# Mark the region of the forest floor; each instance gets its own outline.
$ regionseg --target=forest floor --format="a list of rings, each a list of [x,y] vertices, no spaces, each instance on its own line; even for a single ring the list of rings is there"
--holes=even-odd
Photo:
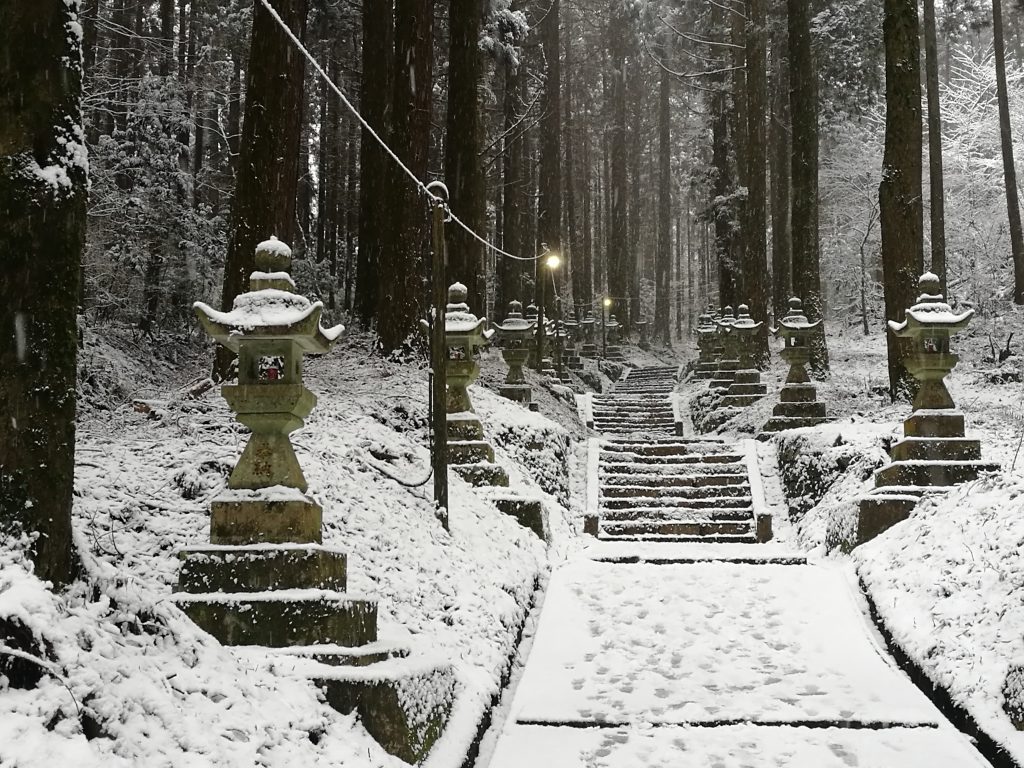
[[[54,596],[30,572],[14,542],[0,546],[0,616],[20,619],[48,644],[53,671],[33,690],[6,689],[0,695],[0,764],[29,768],[58,765],[282,766],[300,761],[304,765],[395,766],[404,764],[383,752],[355,719],[331,711],[308,682],[222,647],[195,627],[168,600],[177,578],[179,548],[208,540],[208,502],[221,488],[246,438],[215,389],[189,396],[205,373],[207,351],[194,342],[137,342],[122,328],[88,332],[81,356],[79,442],[74,523],[88,578],[64,595]],[[541,542],[463,481],[452,479],[452,531],[446,534],[433,517],[429,484],[410,489],[393,478],[415,481],[427,477],[426,372],[422,364],[386,362],[372,353],[365,335],[353,334],[331,355],[308,363],[307,375],[320,403],[294,441],[311,490],[324,506],[324,542],[348,552],[351,590],[379,598],[382,634],[455,662],[459,685],[454,720],[428,762],[429,768],[457,768],[461,763],[510,673],[522,674],[515,648],[524,625],[529,636],[553,566],[581,557],[587,435],[565,390],[535,384],[539,415],[510,404],[492,392],[506,371],[497,351],[485,352],[481,385],[473,388],[474,401],[514,489],[546,501],[551,543]],[[779,540],[860,579],[896,644],[1022,765],[1024,741],[1002,711],[1002,687],[1009,665],[1024,657],[1024,455],[1013,460],[1024,426],[1024,383],[993,381],[1022,371],[1019,354],[1000,367],[982,360],[989,353],[986,324],[979,321],[954,343],[963,360],[950,386],[987,458],[1001,463],[1004,472],[924,501],[911,519],[848,555],[828,547],[832,533],[843,528],[909,408],[885,397],[884,341],[847,332],[830,337],[834,374],[818,390],[837,421],[761,446],[766,493],[782,513],[775,524]],[[746,437],[767,419],[784,368],[776,358],[767,376],[770,395],[724,427],[726,437]],[[822,480],[785,499],[777,456],[796,443],[807,459],[803,472]],[[641,365],[685,363],[693,345],[685,340],[674,349],[628,355]],[[1024,319],[1016,317],[993,334],[999,347],[1010,329],[1024,339]],[[653,749],[668,743],[660,732],[643,735]],[[684,400],[700,388],[686,383],[679,389]]]

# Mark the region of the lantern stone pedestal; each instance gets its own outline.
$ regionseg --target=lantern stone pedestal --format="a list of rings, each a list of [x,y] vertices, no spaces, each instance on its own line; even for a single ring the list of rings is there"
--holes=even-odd
[[[770,438],[771,434],[790,429],[813,426],[828,420],[824,403],[816,402],[816,388],[811,381],[806,369],[811,355],[810,341],[814,333],[820,325],[820,321],[810,323],[803,311],[801,299],[794,297],[789,300],[789,311],[773,334],[783,339],[784,345],[779,354],[791,366],[780,394],[780,402],[774,407],[772,416],[761,429],[757,439],[765,440]]]
[[[479,377],[480,369],[476,358],[478,350],[486,344],[495,331],[486,330],[487,318],[478,318],[470,312],[467,302],[468,291],[465,285],[457,283],[450,286],[445,318],[445,334],[448,351],[446,368],[447,378],[446,418],[449,466],[461,477],[476,486],[507,486],[509,481],[506,470],[494,462],[494,450],[484,438],[483,425],[474,410],[468,388]]]
[[[228,481],[228,488],[211,503],[210,544],[186,548],[179,553],[182,564],[173,601],[201,628],[228,646],[262,646],[262,653],[303,660],[305,674],[332,699],[332,691],[343,679],[351,694],[342,711],[358,710],[366,729],[390,752],[411,763],[424,759],[449,717],[454,688],[454,672],[449,663],[418,659],[400,668],[410,650],[378,639],[376,600],[347,592],[347,558],[341,551],[321,545],[322,507],[306,494],[307,484],[287,435],[302,425],[316,403],[316,396],[302,384],[303,354],[325,354],[344,328],[321,328],[322,304],[296,295],[289,273],[290,249],[273,239],[259,245],[256,255],[257,271],[250,276],[251,291],[236,298],[231,312],[218,312],[199,302],[194,306],[205,331],[239,356],[239,384],[225,386],[221,391],[241,422],[253,432]],[[377,677],[347,670],[372,664],[389,666]],[[430,700],[407,695],[408,691],[426,690],[432,684]]]
[[[585,317],[580,322],[582,337],[581,356],[585,358],[596,359],[599,355],[599,346],[595,343],[596,323],[591,310],[587,310]]]
[[[532,389],[527,381],[523,367],[528,361],[535,326],[535,322],[526,321],[522,315],[522,303],[514,300],[509,303],[509,312],[504,322],[496,327],[503,358],[509,368],[504,385],[498,390],[501,395],[511,400],[529,405],[532,399]]]
[[[642,318],[636,322],[639,337],[638,342],[638,347],[645,351],[650,349],[649,336],[649,324],[646,319]]]
[[[617,320],[616,315],[611,315],[606,325],[605,332],[607,336],[607,342],[606,359],[621,363],[625,361],[625,357],[619,344],[620,338],[621,325]]]
[[[739,368],[737,337],[731,330],[736,320],[731,306],[726,306],[723,311],[722,318],[716,321],[717,333],[719,344],[718,364],[709,382],[709,389],[728,389],[736,378],[736,372]]]
[[[717,336],[717,328],[710,310],[699,316],[696,332],[697,336],[698,358],[695,366],[693,379],[713,379],[719,360],[718,354],[719,346]]]
[[[904,423],[904,439],[893,445],[890,451],[892,462],[874,473],[875,490],[860,499],[855,545],[859,545],[907,518],[921,497],[931,489],[942,489],[976,479],[981,473],[999,470],[999,464],[981,461],[980,441],[965,437],[964,415],[957,410],[943,380],[959,360],[949,349],[950,335],[965,328],[973,315],[973,309],[956,315],[941,296],[939,281],[935,275],[926,272],[919,280],[921,293],[916,304],[907,311],[905,321],[901,323],[889,322],[890,330],[898,336],[913,339],[913,349],[906,361],[906,366],[921,385],[914,401],[912,414]]]
[[[745,408],[767,394],[767,386],[761,383],[760,374],[754,362],[754,352],[755,338],[764,323],[752,320],[747,305],[739,305],[735,322],[731,325],[731,332],[736,348],[738,364],[731,383],[720,401],[719,408]]]
[[[578,347],[580,343],[581,327],[579,323],[570,319],[564,323],[567,336],[567,345],[563,353],[565,366],[570,370],[576,372],[582,371],[584,366],[580,355],[578,351]]]

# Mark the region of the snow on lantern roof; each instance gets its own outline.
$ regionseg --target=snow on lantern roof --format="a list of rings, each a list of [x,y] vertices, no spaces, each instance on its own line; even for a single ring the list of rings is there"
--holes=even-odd
[[[742,304],[738,308],[737,316],[731,326],[741,331],[752,332],[760,328],[763,324],[762,322],[753,320],[749,313],[748,305]]]
[[[805,313],[804,313],[801,299],[795,296],[790,298],[788,302],[789,308],[787,314],[779,320],[779,328],[773,329],[773,335],[788,335],[787,332],[801,332],[814,330],[821,325],[821,321],[810,322]]]
[[[917,303],[906,311],[906,319],[901,323],[888,320],[888,326],[899,337],[912,337],[922,334],[926,329],[941,330],[947,332],[955,332],[965,328],[974,314],[974,309],[969,309],[959,314],[953,311],[942,295],[939,278],[931,272],[926,272],[919,278],[919,288],[921,292],[917,299]]]
[[[464,284],[457,282],[449,286],[448,301],[445,316],[445,334],[469,335],[478,334],[485,340],[489,339],[494,335],[494,330],[486,330],[487,318],[479,318],[470,311],[466,300],[468,296],[468,289]]]
[[[501,324],[496,327],[500,334],[505,334],[535,330],[536,322],[524,319],[521,311],[522,305],[520,301],[514,300],[509,303],[509,311],[507,317]]]

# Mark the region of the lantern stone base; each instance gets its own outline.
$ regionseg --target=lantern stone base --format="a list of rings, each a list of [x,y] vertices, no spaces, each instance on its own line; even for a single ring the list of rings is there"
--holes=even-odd
[[[532,387],[529,385],[505,385],[499,388],[500,395],[515,402],[524,403],[530,403],[532,399]]]
[[[618,362],[624,362],[625,358],[621,348],[622,347],[609,345],[607,348],[606,359]]]
[[[175,593],[173,600],[194,623],[226,645],[254,645],[277,647],[323,643],[359,647],[377,639],[377,607],[375,601],[329,590],[296,589],[259,592],[239,592]]]
[[[478,462],[451,466],[452,470],[465,480],[475,486],[497,486],[506,487],[510,484],[507,472],[500,465],[488,462]]]
[[[308,588],[341,592],[345,592],[347,576],[346,557],[344,553],[315,544],[285,544],[281,545],[257,545],[249,547],[233,547],[197,546],[181,551],[179,555],[183,562],[179,572],[178,589],[186,593],[225,592],[261,592],[276,589],[303,589]]]
[[[890,452],[893,462],[875,471],[875,490],[860,499],[856,543],[861,544],[908,517],[922,495],[930,490],[945,488],[977,479],[982,473],[999,470],[999,464],[981,461],[980,441],[964,437],[964,418],[962,413],[943,409],[922,409],[914,412],[904,423],[905,438],[893,446]]]
[[[494,451],[490,444],[483,440],[448,440],[448,451],[449,463],[453,465],[459,465],[483,462],[494,462]]]
[[[589,358],[593,359],[598,357],[598,348],[596,344],[586,343],[581,346],[581,356],[585,358]]]
[[[368,732],[389,753],[410,764],[418,764],[425,759],[443,731],[451,712],[455,687],[455,674],[451,664],[412,657],[391,659],[375,665],[372,671],[348,667],[333,668],[323,665],[308,671],[309,676],[323,691],[328,704],[343,714],[358,713],[361,722]]]
[[[258,491],[224,491],[211,504],[211,517],[210,540],[213,545],[242,545],[258,543],[285,543],[290,542],[317,543],[321,541],[322,509],[315,501],[294,489],[279,486]]]
[[[512,495],[505,491],[488,493],[487,496],[501,512],[514,518],[524,527],[530,529],[542,540],[548,541],[547,518],[543,502],[539,499],[531,499],[516,495]]]
[[[768,440],[772,434],[786,430],[813,426],[827,421],[825,405],[816,401],[816,387],[809,383],[786,383],[780,393],[780,402],[773,407],[773,415],[760,430],[757,439]]]
[[[484,433],[482,423],[473,411],[465,411],[460,413],[448,414],[446,420],[446,433],[449,441],[481,441],[484,437]]]
[[[718,363],[714,361],[707,361],[703,362],[698,362],[693,375],[693,379],[710,379],[715,377],[715,373],[718,367]]]

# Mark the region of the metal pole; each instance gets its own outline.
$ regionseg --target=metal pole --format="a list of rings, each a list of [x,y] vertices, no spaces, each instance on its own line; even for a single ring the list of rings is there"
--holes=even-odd
[[[447,289],[445,277],[446,258],[444,229],[446,205],[442,199],[435,199],[432,203],[432,225],[433,245],[431,277],[432,281],[431,346],[430,350],[432,377],[431,390],[432,412],[432,427],[434,435],[432,460],[435,512],[445,530],[449,530],[448,501],[448,463],[446,389],[446,373],[447,351],[445,336],[445,309],[447,301]]]
[[[543,262],[538,262],[538,272],[539,296],[537,334],[537,345],[536,370],[539,372],[543,370],[544,336],[545,338],[544,319],[545,291],[545,285],[543,277],[544,271],[544,267]]]
[[[607,359],[606,327],[607,307],[602,301],[602,358]]]

